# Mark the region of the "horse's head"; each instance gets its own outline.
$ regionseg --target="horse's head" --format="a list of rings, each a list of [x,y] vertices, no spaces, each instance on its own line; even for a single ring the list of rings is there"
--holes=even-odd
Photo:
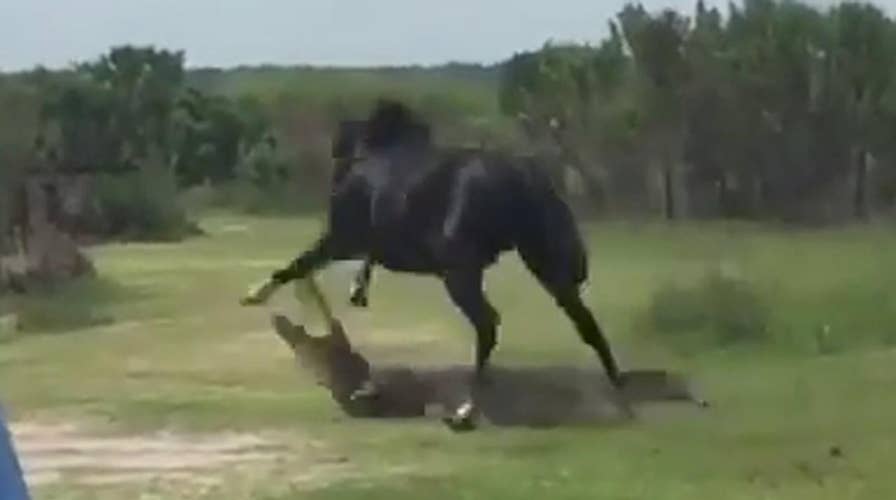
[[[399,145],[418,147],[424,147],[431,144],[431,133],[429,125],[406,105],[400,102],[388,99],[379,99],[365,123],[364,140],[364,146],[368,149],[374,150]]]
[[[414,148],[422,148],[431,145],[431,131],[429,125],[419,117],[408,107],[400,102],[387,99],[379,99],[366,120],[343,120],[338,123],[332,140],[331,151],[334,167],[332,180],[334,185],[338,184],[358,161],[364,159],[368,153],[399,145]]]
[[[290,346],[294,354],[297,365],[302,369],[310,371],[316,383],[338,394],[349,394],[358,389],[369,376],[369,365],[363,357],[353,351],[342,325],[337,321],[333,321],[330,328],[330,333],[324,336],[310,336],[302,325],[295,325],[283,315],[273,315],[272,320],[273,326],[278,335]]]

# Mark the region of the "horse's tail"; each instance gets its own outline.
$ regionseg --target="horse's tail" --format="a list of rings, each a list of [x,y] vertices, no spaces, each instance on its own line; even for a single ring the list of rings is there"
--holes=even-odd
[[[532,159],[526,159],[525,164],[525,177],[523,203],[518,234],[517,248],[525,263],[540,280],[547,285],[559,287],[566,286],[579,286],[587,280],[589,271],[587,250],[571,209],[554,186],[551,179],[538,163]]]

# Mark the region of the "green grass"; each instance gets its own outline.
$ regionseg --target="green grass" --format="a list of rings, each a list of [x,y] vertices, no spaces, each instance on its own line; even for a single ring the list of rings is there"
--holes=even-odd
[[[277,432],[297,441],[312,438],[350,459],[353,476],[313,486],[292,486],[292,478],[304,472],[293,462],[232,477],[232,484],[209,492],[183,493],[183,498],[336,499],[504,498],[741,499],[884,499],[896,494],[894,445],[896,353],[889,348],[896,338],[896,236],[883,227],[797,233],[740,225],[657,226],[608,223],[587,227],[592,257],[592,284],[586,295],[627,367],[672,367],[688,372],[715,407],[705,414],[646,408],[642,421],[624,426],[545,430],[485,428],[475,434],[453,435],[435,422],[395,423],[344,420],[322,391],[294,370],[289,354],[268,330],[268,308],[243,309],[235,301],[253,283],[311,241],[321,223],[313,219],[263,218],[211,215],[201,220],[208,235],[177,244],[108,245],[89,249],[101,274],[98,283],[79,283],[15,305],[44,320],[0,343],[0,396],[13,417],[85,421],[105,432],[133,433],[161,429],[192,431],[244,430]],[[377,272],[367,313],[345,307],[348,275],[332,268],[322,279],[358,347],[374,361],[469,362],[473,336],[434,279]],[[650,330],[645,319],[651,298],[667,282],[690,286],[718,266],[749,281],[769,310],[768,333],[760,343],[723,350],[700,344],[675,345],[677,337]],[[488,274],[488,291],[504,318],[496,363],[595,363],[573,330],[510,254]],[[135,491],[70,486],[40,488],[38,498],[137,498]],[[282,292],[271,307],[291,310],[290,294]],[[831,334],[820,346],[817,331],[826,324]],[[829,456],[832,445],[843,449],[843,457]]]

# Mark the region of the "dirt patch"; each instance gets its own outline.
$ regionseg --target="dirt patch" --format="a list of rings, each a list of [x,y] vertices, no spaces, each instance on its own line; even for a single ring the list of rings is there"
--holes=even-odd
[[[149,435],[117,437],[102,437],[88,435],[73,425],[49,425],[29,423],[13,423],[11,430],[28,483],[33,486],[46,485],[62,481],[71,484],[102,486],[125,484],[148,485],[158,481],[191,483],[198,486],[209,486],[217,484],[240,468],[250,466],[274,466],[285,458],[306,457],[311,461],[323,453],[314,453],[315,443],[309,442],[305,451],[255,434],[224,433],[200,435],[178,434],[161,432]],[[331,470],[333,464],[321,461],[321,465]],[[313,463],[309,463],[306,472],[314,470]]]

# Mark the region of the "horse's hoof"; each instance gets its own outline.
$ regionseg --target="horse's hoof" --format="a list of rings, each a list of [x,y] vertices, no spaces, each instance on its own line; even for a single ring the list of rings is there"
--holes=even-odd
[[[476,426],[475,420],[471,416],[464,418],[459,418],[455,416],[450,417],[446,417],[442,419],[449,429],[455,432],[469,432],[475,430]]]
[[[614,377],[610,377],[609,380],[614,389],[619,390],[624,389],[627,385],[627,378],[622,374],[618,374]]]
[[[268,281],[260,285],[255,287],[249,291],[249,293],[240,300],[240,305],[247,306],[261,305],[267,302],[276,290],[277,285],[270,281]]]
[[[473,404],[468,402],[460,406],[453,415],[442,419],[445,424],[454,432],[468,432],[474,430],[476,427],[475,414],[475,408]]]
[[[369,304],[368,298],[363,295],[360,294],[356,295],[352,295],[350,298],[350,304],[355,307],[360,308],[367,308]]]
[[[610,394],[611,399],[617,407],[625,419],[629,420],[633,420],[637,418],[637,415],[634,410],[628,396],[625,392],[625,388],[627,387],[627,377],[621,374],[616,377],[609,379],[613,389]]]
[[[376,399],[379,395],[379,392],[376,386],[371,383],[366,383],[361,387],[355,390],[351,393],[349,397],[351,401],[368,401]]]

